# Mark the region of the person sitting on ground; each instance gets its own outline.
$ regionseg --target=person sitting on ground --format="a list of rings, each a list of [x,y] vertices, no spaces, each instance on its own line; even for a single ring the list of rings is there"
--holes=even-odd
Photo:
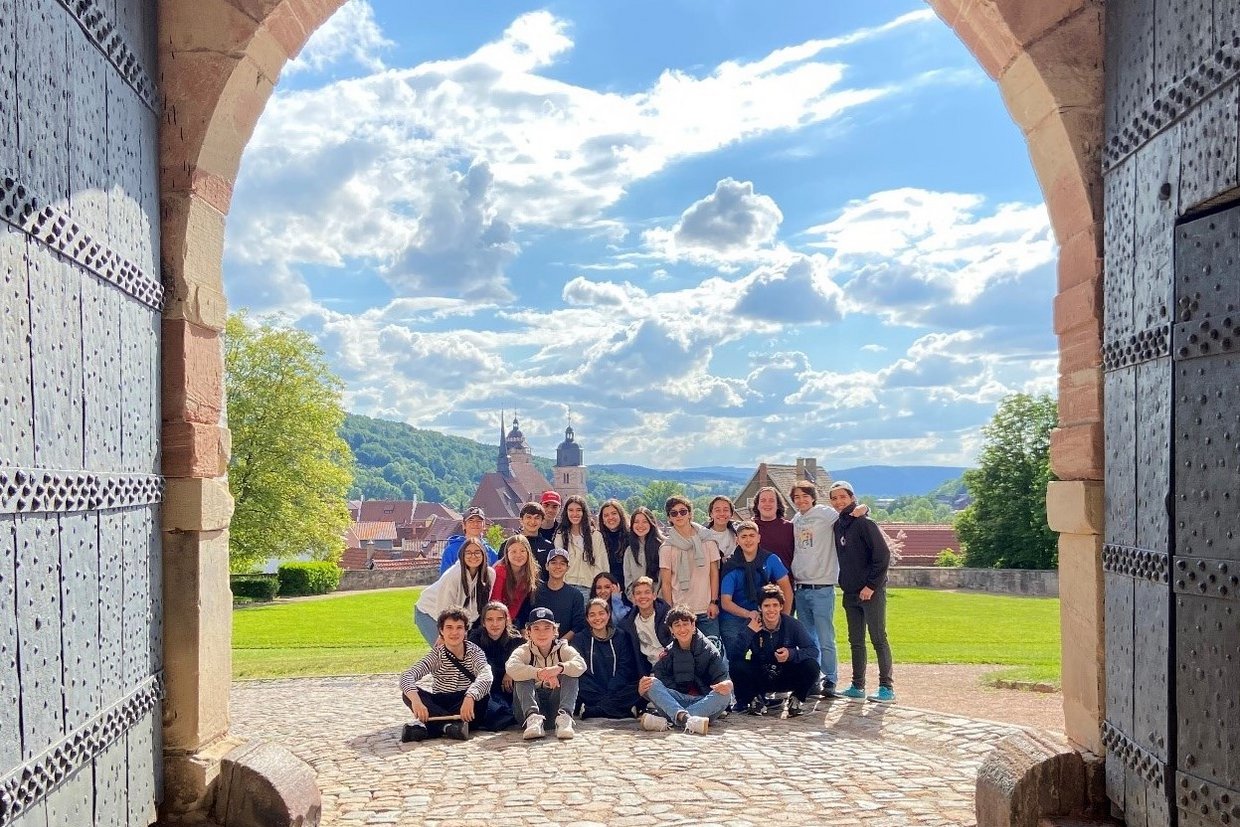
[[[619,628],[626,633],[633,650],[638,675],[643,677],[651,674],[655,663],[672,640],[671,633],[666,624],[666,618],[670,606],[655,594],[655,583],[650,577],[642,576],[633,581],[631,592],[634,609],[620,621]]]
[[[415,606],[414,615],[415,624],[428,643],[433,645],[438,635],[438,629],[434,619],[443,608],[460,607],[466,613],[470,627],[477,622],[482,608],[489,601],[495,577],[494,570],[486,564],[484,545],[480,540],[468,539],[461,545],[461,558],[442,574],[436,582],[424,588]]]
[[[571,641],[585,627],[584,600],[579,591],[566,583],[565,579],[569,566],[568,552],[562,549],[553,549],[548,556],[548,579],[537,588],[532,603],[533,608],[543,607],[550,610],[556,618],[560,619],[561,637],[566,641]]]
[[[583,634],[577,646],[585,660],[587,668],[579,683],[579,705],[582,709],[582,719],[600,717],[618,719],[631,719],[637,706],[645,706],[637,692],[638,675],[632,646],[625,632],[614,626],[609,601],[599,598],[589,600],[586,609],[587,633]]]
[[[485,512],[479,507],[471,507],[465,511],[462,520],[462,534],[452,535],[446,541],[440,562],[440,571],[441,575],[457,561],[464,542],[469,539],[474,539],[481,543],[486,552],[488,565],[494,565],[498,560],[498,554],[486,541],[483,536],[486,526]]]
[[[893,659],[886,632],[886,587],[890,557],[890,552],[883,534],[875,522],[854,510],[856,500],[852,485],[840,479],[829,487],[830,502],[840,515],[834,526],[834,539],[840,568],[839,581],[842,593],[842,603],[846,616],[852,663],[852,685],[841,693],[845,698],[856,699],[867,697],[871,702],[890,703],[895,701],[893,682]],[[877,693],[865,696],[866,662],[867,656],[865,638],[867,629],[878,660],[880,685]]]
[[[542,738],[545,733],[544,722],[548,716],[554,717],[556,737],[560,739],[571,739],[574,734],[572,716],[578,697],[579,679],[586,669],[585,659],[566,641],[558,638],[558,625],[552,612],[544,607],[536,607],[531,611],[526,631],[529,640],[513,651],[506,665],[506,672],[513,680],[517,718],[524,728],[523,738],[527,740]]]
[[[730,704],[733,687],[721,652],[697,629],[697,614],[689,607],[681,605],[672,608],[667,615],[667,623],[673,638],[654,667],[653,675],[641,678],[638,685],[639,692],[654,704],[660,714],[644,713],[639,720],[642,728],[651,731],[666,731],[672,723],[684,727],[685,733],[706,734],[711,720],[724,712]]]
[[[533,596],[541,582],[539,566],[533,557],[529,539],[518,533],[505,540],[502,546],[502,560],[494,566],[495,576],[490,598],[507,606],[511,618],[518,626],[523,625],[532,605]]]
[[[791,610],[792,590],[788,572],[779,557],[760,547],[760,536],[756,523],[746,520],[736,526],[737,547],[721,567],[721,609],[720,622],[721,636],[729,662],[744,657],[752,634],[748,627],[759,615],[758,605],[764,587],[769,583],[777,584],[784,594],[786,607]]]
[[[624,597],[621,585],[617,578],[609,572],[601,572],[594,577],[591,589],[592,598],[599,598],[608,601],[613,620],[617,623],[626,616],[631,609]]]
[[[787,597],[783,588],[775,584],[769,584],[762,588],[759,617],[751,621],[748,628],[753,634],[749,644],[749,660],[736,659],[730,660],[738,708],[748,707],[751,714],[765,714],[766,706],[758,697],[769,692],[791,692],[787,713],[789,717],[799,716],[808,694],[819,680],[818,648],[803,625],[796,619],[784,613],[787,605]]]
[[[501,601],[491,601],[484,606],[481,623],[469,632],[468,639],[482,649],[492,670],[493,680],[489,695],[486,729],[500,731],[514,725],[516,721],[514,710],[513,685],[511,677],[506,674],[507,660],[515,649],[523,643],[524,639],[512,623],[506,606]]]
[[[406,742],[420,741],[441,736],[463,740],[469,738],[470,724],[484,726],[489,693],[493,680],[492,670],[482,649],[465,639],[469,619],[461,607],[449,607],[440,612],[437,619],[438,639],[429,653],[403,673],[399,680],[403,701],[412,713],[415,720],[403,728],[402,740]],[[431,690],[421,688],[416,684],[428,675],[432,677]]]

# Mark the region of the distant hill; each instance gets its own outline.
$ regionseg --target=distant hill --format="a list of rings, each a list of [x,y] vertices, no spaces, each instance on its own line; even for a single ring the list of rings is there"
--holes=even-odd
[[[925,495],[949,482],[958,479],[967,468],[951,466],[861,466],[830,471],[832,479],[849,481],[858,493],[880,498]]]

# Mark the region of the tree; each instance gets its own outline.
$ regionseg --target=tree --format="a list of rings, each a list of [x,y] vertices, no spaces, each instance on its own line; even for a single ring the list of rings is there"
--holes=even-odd
[[[639,495],[642,503],[652,510],[656,515],[662,515],[668,498],[674,495],[684,495],[684,487],[681,483],[668,480],[656,480],[648,483],[644,490]],[[696,515],[700,520],[702,515]]]
[[[970,566],[1034,569],[1054,568],[1057,564],[1056,536],[1047,523],[1045,500],[1048,481],[1053,479],[1049,466],[1050,433],[1058,420],[1056,400],[1046,395],[1035,397],[1025,394],[1017,394],[1003,399],[993,419],[983,429],[985,441],[978,468],[966,472],[963,479],[974,502],[957,516],[955,527]]]
[[[494,523],[488,527],[484,533],[484,538],[489,545],[495,550],[499,550],[505,538],[503,529],[498,523]]]
[[[227,322],[225,348],[227,411],[233,449],[229,470],[229,487],[236,504],[230,532],[230,568],[244,572],[267,560],[308,553],[316,559],[335,559],[343,550],[343,535],[349,523],[346,497],[353,480],[353,455],[338,433],[345,416],[341,400],[342,381],[330,372],[323,354],[305,332],[250,324],[243,314],[235,314]]]

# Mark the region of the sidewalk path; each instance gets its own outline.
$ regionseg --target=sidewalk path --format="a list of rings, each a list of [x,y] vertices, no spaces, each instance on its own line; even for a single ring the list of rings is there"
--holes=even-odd
[[[323,796],[323,825],[543,825],[646,825],[650,824],[802,825],[890,827],[973,824],[974,786],[978,765],[999,739],[1018,730],[1015,726],[896,706],[834,701],[791,721],[732,714],[704,736],[642,733],[633,721],[577,722],[577,738],[524,743],[517,732],[478,734],[468,742],[438,740],[402,747],[398,734],[407,717],[394,676],[235,682],[232,688],[232,734],[265,739],[285,745],[315,769]]]

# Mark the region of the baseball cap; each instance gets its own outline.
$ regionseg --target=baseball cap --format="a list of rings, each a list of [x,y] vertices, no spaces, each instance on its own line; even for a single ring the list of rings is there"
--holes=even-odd
[[[552,559],[561,558],[568,562],[569,558],[568,552],[564,549],[558,548],[554,548],[548,553],[547,562],[550,563]]]
[[[552,490],[548,490],[543,493],[540,501],[542,505],[552,504],[561,505],[561,499],[558,493]]]
[[[827,492],[833,491],[838,489],[842,489],[847,491],[855,496],[855,492],[851,483],[844,480],[839,480],[831,484]]]
[[[463,516],[463,520],[467,520],[474,517],[477,517],[485,520],[486,516],[484,510],[479,507],[470,507],[465,512]]]
[[[544,607],[534,607],[528,616],[526,624],[527,628],[538,622],[547,622],[552,624],[558,626],[554,613],[550,608]]]

